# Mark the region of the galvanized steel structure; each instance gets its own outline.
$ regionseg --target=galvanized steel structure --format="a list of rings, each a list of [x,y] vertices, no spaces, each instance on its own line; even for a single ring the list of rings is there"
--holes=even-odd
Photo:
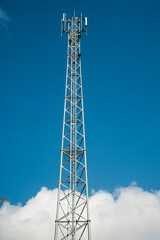
[[[82,18],[82,13],[80,18],[75,17],[75,12],[73,17],[66,20],[66,14],[63,14],[63,18],[61,24],[61,33],[66,32],[68,36],[67,71],[66,76],[66,86],[65,93],[64,112],[62,141],[60,171],[59,187],[57,203],[57,209],[55,225],[55,233],[54,240],[91,240],[90,235],[90,222],[88,206],[88,194],[87,171],[86,155],[85,132],[84,121],[83,98],[82,85],[81,62],[81,52],[80,47],[81,33],[85,32],[87,36],[87,18]]]

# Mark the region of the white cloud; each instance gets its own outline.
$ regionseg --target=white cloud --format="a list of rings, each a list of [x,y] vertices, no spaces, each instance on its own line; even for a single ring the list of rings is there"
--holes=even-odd
[[[93,194],[90,198],[90,206],[92,234],[92,240],[137,240],[160,240],[160,191],[152,192],[145,191],[135,185],[132,185],[127,188],[117,188],[113,194],[103,191],[99,191]],[[57,189],[49,190],[46,188],[42,188],[38,194],[27,202],[25,206],[5,204],[0,210],[0,240],[53,240],[54,230],[54,224],[56,208],[56,203]]]
[[[93,225],[92,232],[95,240],[107,240],[105,239],[120,240],[156,240],[160,239],[160,192],[155,192],[151,193],[135,186],[131,186],[127,188],[119,188],[115,191],[114,196],[106,192],[101,191],[95,194],[90,200],[91,209],[92,225]]]

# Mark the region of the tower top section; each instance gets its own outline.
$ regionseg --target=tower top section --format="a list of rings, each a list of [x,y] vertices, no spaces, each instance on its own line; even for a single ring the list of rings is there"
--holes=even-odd
[[[74,17],[70,18],[67,19],[66,17],[66,13],[63,13],[63,18],[61,20],[61,37],[63,33],[64,32],[68,34],[72,34],[70,33],[75,29],[77,32],[78,30],[78,32],[80,36],[82,32],[85,32],[86,36],[87,34],[87,17],[83,18],[82,16],[82,12],[80,18],[76,17],[75,14],[75,10],[74,12]],[[78,27],[76,30],[75,27],[76,26]]]

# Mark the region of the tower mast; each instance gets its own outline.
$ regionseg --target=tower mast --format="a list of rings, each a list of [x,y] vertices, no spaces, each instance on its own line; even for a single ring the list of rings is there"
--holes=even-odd
[[[88,192],[87,171],[86,156],[85,133],[84,121],[83,98],[82,85],[81,62],[81,52],[80,47],[81,33],[85,32],[87,36],[87,18],[82,18],[82,13],[80,18],[76,17],[74,11],[74,16],[67,20],[65,12],[61,21],[61,36],[64,31],[68,34],[67,69],[64,108],[64,113],[62,137],[61,159],[60,168],[59,186],[57,202],[57,209],[55,225],[55,231],[54,240],[90,240],[90,222],[88,206]]]

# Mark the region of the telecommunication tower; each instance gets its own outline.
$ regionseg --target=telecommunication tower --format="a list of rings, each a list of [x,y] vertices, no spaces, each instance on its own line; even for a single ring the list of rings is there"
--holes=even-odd
[[[63,32],[68,33],[68,46],[67,61],[66,84],[65,93],[63,126],[60,171],[59,186],[57,204],[57,208],[55,224],[55,231],[54,240],[91,240],[90,233],[90,222],[88,204],[88,193],[87,170],[86,154],[85,133],[84,121],[83,98],[82,85],[81,62],[81,54],[80,45],[81,35],[83,31],[87,36],[87,18],[83,18],[81,13],[81,18],[75,17],[75,12],[73,17],[67,20],[64,12],[61,24],[61,36]]]

